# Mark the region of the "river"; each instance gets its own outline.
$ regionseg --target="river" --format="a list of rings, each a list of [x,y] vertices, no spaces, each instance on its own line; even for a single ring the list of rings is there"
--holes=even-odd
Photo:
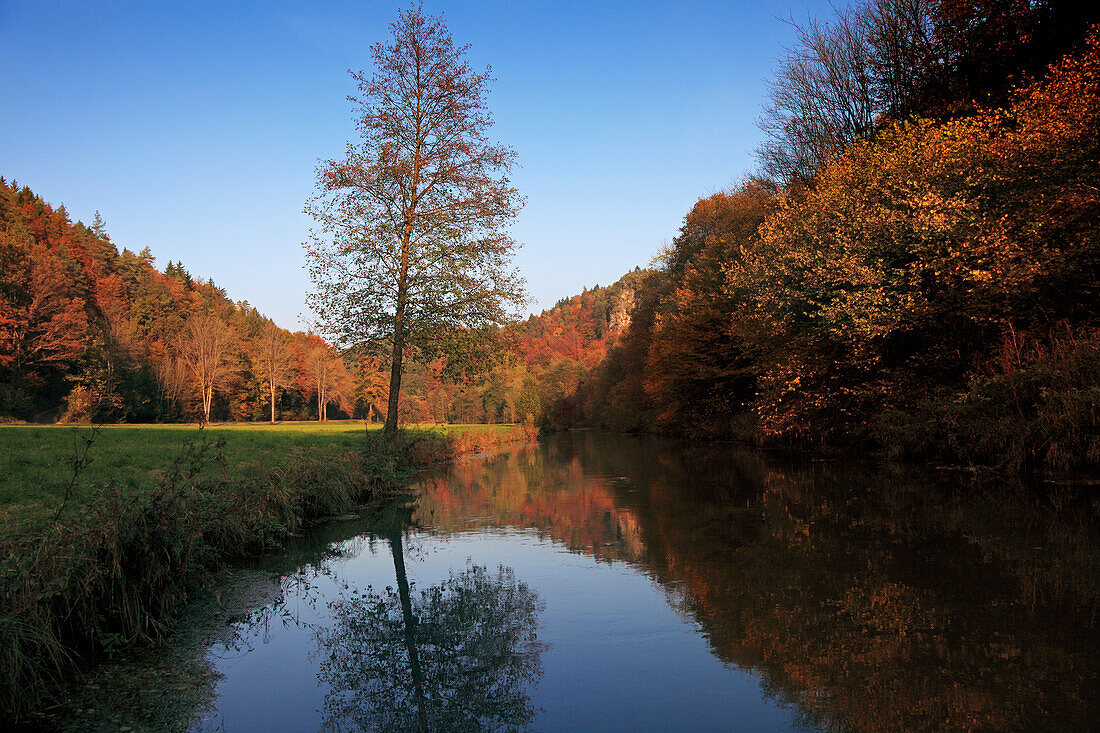
[[[170,644],[98,668],[75,693],[63,725],[78,729],[229,731],[398,730],[668,731],[745,730],[1100,730],[1100,641],[1096,627],[1100,590],[1100,495],[1095,486],[1043,486],[1040,491],[974,478],[971,474],[857,461],[785,458],[746,449],[577,432],[492,455],[463,459],[412,486],[413,495],[379,511],[337,518],[295,539],[285,551],[221,577],[189,610]]]

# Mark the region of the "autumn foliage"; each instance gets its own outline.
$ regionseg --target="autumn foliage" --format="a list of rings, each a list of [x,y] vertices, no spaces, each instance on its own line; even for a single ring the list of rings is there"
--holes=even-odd
[[[1020,331],[1039,338],[1090,322],[1095,313],[1100,257],[1096,227],[1100,217],[1100,169],[1100,46],[1094,36],[1084,53],[1055,65],[1047,79],[1020,91],[1010,106],[944,122],[920,121],[894,124],[869,141],[858,142],[818,175],[814,188],[781,198],[777,211],[763,225],[750,255],[729,273],[728,288],[754,295],[747,316],[756,323],[767,345],[758,410],[767,433],[813,433],[858,430],[866,418],[891,408],[904,408],[935,384],[954,385],[986,369],[1000,344]]]
[[[532,422],[549,429],[586,426],[774,442],[855,444],[915,458],[1062,470],[1100,465],[1100,141],[1100,37],[1069,11],[1046,3],[961,3],[870,0],[841,22],[813,26],[814,64],[847,53],[849,73],[870,79],[867,124],[812,156],[774,148],[774,153],[816,162],[784,180],[754,179],[699,200],[651,269],[636,269],[611,286],[588,289],[533,317],[501,328],[454,325],[431,332],[457,347],[440,353],[409,344],[400,396],[402,422]],[[28,190],[3,183],[0,200],[0,414],[21,418],[172,420],[203,414],[202,380],[186,360],[187,335],[212,318],[232,333],[209,399],[210,419],[324,418],[328,412],[378,420],[390,402],[388,364],[368,348],[337,355],[316,336],[277,334],[260,314],[172,263],[159,272],[150,253],[117,252],[100,223],[75,225]],[[798,106],[811,120],[837,113],[807,95]],[[889,56],[892,41],[905,42],[906,59]],[[771,140],[773,146],[802,144],[790,137]]]
[[[0,179],[0,419],[87,421],[251,420],[256,419],[312,419],[325,416],[331,404],[348,414],[354,409],[350,379],[342,362],[328,371],[319,393],[304,352],[319,346],[329,349],[317,336],[285,332],[246,303],[234,303],[215,283],[194,278],[180,264],[171,262],[161,272],[148,248],[137,254],[115,248],[99,218],[90,226],[71,222],[63,206],[55,209],[26,188]]]
[[[753,182],[697,202],[638,302],[630,328],[610,354],[586,385],[587,420],[613,427],[755,438],[865,443],[906,454],[1062,468],[1100,463],[1096,312],[1100,275],[1100,41],[1094,32],[1078,51],[1053,65],[1044,78],[1016,90],[1005,107],[981,108],[969,116],[882,122],[872,136],[854,141],[807,184],[780,189],[774,196],[765,184]]]

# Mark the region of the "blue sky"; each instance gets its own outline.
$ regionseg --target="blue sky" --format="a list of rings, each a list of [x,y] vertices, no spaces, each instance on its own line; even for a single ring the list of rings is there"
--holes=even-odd
[[[287,328],[303,329],[310,318],[303,301],[309,286],[302,246],[310,221],[302,212],[319,159],[336,157],[356,134],[347,95],[355,89],[346,69],[369,69],[371,43],[386,40],[400,2],[93,3],[0,1],[0,46],[6,53],[0,80],[0,172],[88,223],[99,209],[115,244],[135,250],[149,245],[160,266],[178,259],[194,274],[217,281],[235,300],[246,300]],[[661,244],[672,239],[694,200],[731,185],[752,169],[766,80],[793,33],[783,19],[832,14],[827,1],[743,2],[500,2],[424,2],[426,12],[442,13],[457,43],[470,43],[469,59],[476,69],[491,64],[495,79],[489,99],[496,141],[515,148],[520,166],[513,178],[528,202],[512,230],[521,248],[515,262],[528,281],[534,313],[592,284],[608,284],[636,265],[646,266]]]

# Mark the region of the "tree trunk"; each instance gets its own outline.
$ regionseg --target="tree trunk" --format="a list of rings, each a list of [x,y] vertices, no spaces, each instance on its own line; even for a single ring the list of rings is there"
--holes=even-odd
[[[398,424],[399,402],[399,397],[402,374],[402,363],[405,337],[404,328],[404,287],[399,290],[397,307],[395,312],[394,327],[393,350],[391,362],[391,371],[388,406],[386,421],[383,431],[386,435],[392,436],[396,434]]]
[[[383,432],[391,436],[397,432],[399,404],[399,394],[402,375],[403,334],[395,334],[391,365],[390,388],[386,421]]]
[[[270,382],[271,413],[271,423],[275,423],[275,389],[274,378]]]

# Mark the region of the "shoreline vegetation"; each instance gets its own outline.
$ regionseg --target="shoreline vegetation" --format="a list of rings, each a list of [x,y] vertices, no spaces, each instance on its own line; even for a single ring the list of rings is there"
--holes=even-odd
[[[330,422],[324,426],[292,425],[214,426],[186,432],[177,426],[74,428],[27,426],[0,426],[0,436],[8,447],[36,444],[34,453],[6,450],[0,514],[0,720],[18,721],[44,706],[80,671],[125,649],[163,639],[186,601],[202,590],[208,578],[231,563],[272,550],[311,521],[343,513],[395,494],[413,474],[458,456],[484,452],[508,443],[533,440],[534,430],[521,426],[442,426],[409,428],[390,438],[355,421],[345,430]],[[109,464],[127,451],[134,456],[132,475],[122,479]],[[46,477],[18,468],[46,465],[52,456],[55,469]],[[36,490],[24,482],[28,475],[44,482]],[[96,463],[107,463],[108,474],[95,474]],[[146,450],[132,450],[144,441]]]

